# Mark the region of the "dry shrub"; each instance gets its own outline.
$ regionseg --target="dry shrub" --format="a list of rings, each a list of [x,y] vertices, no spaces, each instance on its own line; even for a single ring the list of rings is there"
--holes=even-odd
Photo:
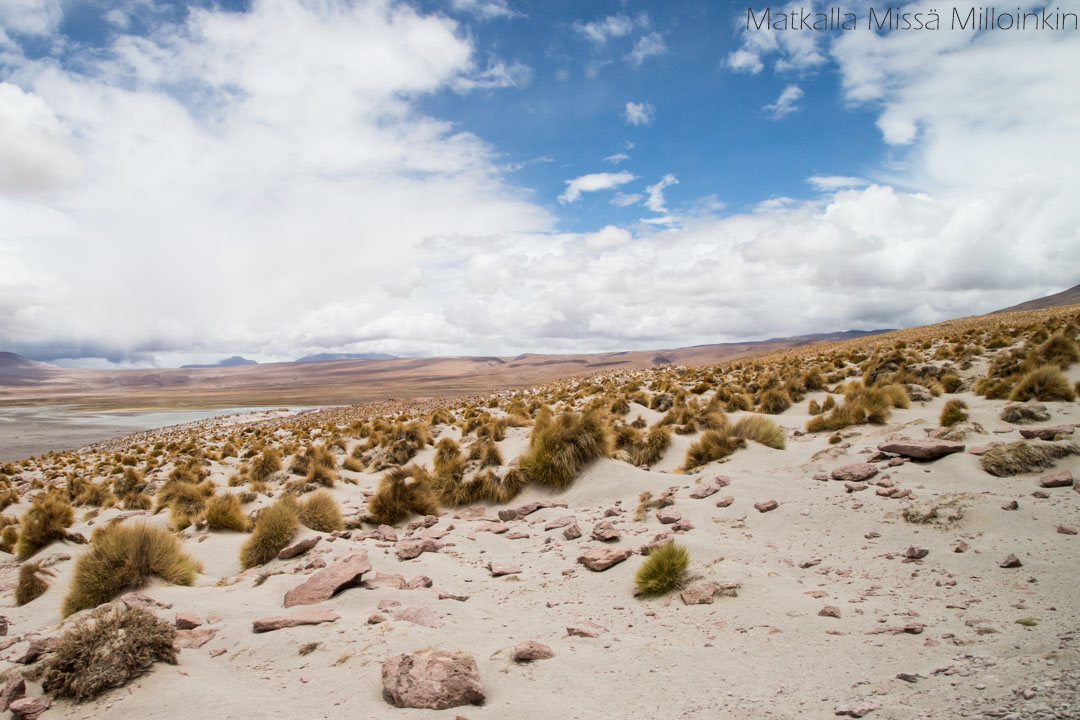
[[[252,480],[257,481],[261,481],[265,480],[272,474],[282,469],[282,463],[280,455],[273,449],[267,448],[256,458],[252,462],[250,466],[249,473]]]
[[[299,523],[295,500],[289,497],[285,497],[263,509],[257,514],[252,535],[240,550],[240,565],[245,569],[262,565],[276,557],[278,553],[288,545],[297,531]]]
[[[687,549],[682,545],[672,542],[652,550],[635,575],[635,585],[637,594],[645,596],[662,595],[680,588],[684,584],[690,559]]]
[[[153,576],[178,585],[191,585],[201,570],[199,563],[184,553],[176,537],[163,529],[143,523],[129,524],[115,522],[98,529],[91,535],[91,548],[77,559],[70,589],[62,604],[62,614],[66,616],[83,609],[95,607],[110,600],[126,591],[140,588]]]
[[[1080,349],[1075,341],[1063,332],[1059,331],[1050,336],[1038,349],[1039,358],[1044,364],[1056,366],[1061,369],[1065,369],[1076,362],[1080,362]]]
[[[69,697],[79,702],[91,699],[107,689],[119,687],[150,669],[155,662],[176,663],[177,650],[173,645],[176,635],[175,627],[148,611],[136,608],[124,611],[116,608],[103,608],[77,623],[61,635],[53,655],[47,662],[42,677],[42,685],[45,691],[57,697]]]
[[[785,449],[785,432],[772,421],[759,415],[750,415],[740,419],[731,431],[735,437],[754,441],[775,449]]]
[[[791,399],[787,391],[779,387],[775,387],[768,390],[762,394],[760,405],[760,411],[766,414],[780,414],[787,410],[791,405]]]
[[[1021,440],[991,448],[980,459],[981,466],[989,474],[1000,477],[1009,476],[1040,471],[1053,467],[1055,460],[1071,455],[1080,454],[1080,446],[1075,443],[1062,443]]]
[[[600,413],[594,411],[582,414],[569,411],[550,421],[541,423],[539,418],[531,436],[529,449],[520,461],[520,468],[530,480],[539,484],[560,489],[569,485],[585,465],[599,458],[607,456],[609,449],[609,431]]]
[[[722,431],[710,430],[705,432],[701,438],[688,449],[684,467],[687,471],[716,460],[726,457],[745,445],[745,440]]]
[[[969,416],[964,410],[968,407],[965,401],[958,399],[951,399],[945,404],[939,418],[939,422],[942,427],[950,427],[956,424],[967,420]]]
[[[432,487],[430,475],[422,468],[414,464],[404,467],[394,468],[385,473],[374,496],[369,500],[368,509],[373,522],[380,524],[393,525],[414,513],[425,515],[437,513],[438,509],[437,497]]]
[[[20,568],[18,580],[14,595],[14,599],[17,606],[22,606],[36,599],[47,591],[49,584],[40,576],[44,574],[53,575],[52,571],[42,567],[40,561],[24,563]]]
[[[630,455],[631,463],[637,466],[646,465],[651,465],[660,460],[665,450],[670,446],[671,438],[671,432],[669,428],[657,425],[651,428],[645,437],[644,441],[630,449]]]
[[[1066,376],[1055,365],[1044,365],[1027,373],[1020,378],[1013,388],[1008,398],[1012,401],[1017,401],[1021,402],[1030,400],[1049,401],[1059,400],[1066,401],[1073,401],[1076,396]]]
[[[659,498],[653,498],[651,491],[643,491],[639,497],[639,504],[636,509],[634,519],[639,522],[644,521],[650,511],[669,506],[674,504],[674,497],[675,489],[668,489],[661,494]]]
[[[68,502],[55,493],[37,495],[22,518],[19,538],[16,548],[16,556],[21,560],[25,560],[53,541],[65,539],[67,535],[66,529],[74,522],[74,510]]]
[[[247,530],[247,516],[243,513],[241,499],[236,495],[229,492],[212,496],[206,503],[205,517],[209,530],[229,530],[243,532]]]
[[[313,530],[328,533],[344,529],[344,520],[338,503],[326,490],[321,490],[314,493],[298,504],[298,516],[300,523]]]

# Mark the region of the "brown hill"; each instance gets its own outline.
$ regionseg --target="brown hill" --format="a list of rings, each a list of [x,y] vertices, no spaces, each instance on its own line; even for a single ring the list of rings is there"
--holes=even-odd
[[[1031,300],[1006,308],[994,311],[990,314],[1043,309],[1080,303],[1080,284],[1061,292]]]

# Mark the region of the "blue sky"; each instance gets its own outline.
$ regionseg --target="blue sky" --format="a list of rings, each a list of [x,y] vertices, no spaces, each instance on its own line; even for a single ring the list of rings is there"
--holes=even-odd
[[[0,348],[79,367],[172,366],[241,354],[266,363],[318,352],[382,352],[405,355],[596,351],[680,346],[859,328],[902,327],[987,311],[1074,285],[1080,261],[1080,146],[1080,98],[1069,92],[1080,56],[1077,32],[823,32],[746,30],[746,5],[729,2],[523,2],[515,0],[263,0],[215,3],[150,0],[0,0]],[[956,3],[907,2],[904,10],[948,12]],[[855,0],[843,7],[865,18],[871,2]],[[786,7],[828,8],[808,0]]]

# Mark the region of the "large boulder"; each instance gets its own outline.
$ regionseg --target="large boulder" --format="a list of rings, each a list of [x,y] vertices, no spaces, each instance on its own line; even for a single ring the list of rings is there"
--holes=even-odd
[[[358,585],[361,581],[362,575],[372,569],[365,550],[351,552],[338,558],[329,566],[317,572],[300,585],[288,591],[284,602],[285,608],[300,605],[310,605],[325,601],[341,590]]]
[[[466,654],[442,651],[431,651],[394,656],[384,661],[382,671],[384,693],[389,702],[398,707],[409,708],[444,709],[472,704],[483,704],[485,697],[475,660]]]
[[[878,450],[889,453],[897,454],[916,460],[934,460],[949,454],[961,452],[965,449],[965,444],[948,440],[929,438],[916,439],[906,438],[900,438],[882,443],[877,446]]]

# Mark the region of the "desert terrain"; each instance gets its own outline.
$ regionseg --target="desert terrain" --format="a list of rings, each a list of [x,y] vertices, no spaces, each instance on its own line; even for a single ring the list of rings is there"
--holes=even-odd
[[[57,718],[299,717],[594,718],[1080,718],[1080,603],[1077,599],[1080,453],[1078,305],[973,318],[840,342],[781,349],[717,363],[597,368],[589,375],[476,394],[392,400],[269,417],[217,418],[124,436],[76,451],[51,453],[4,466],[4,549],[0,573],[7,633],[0,640],[0,678],[14,717]],[[137,572],[127,556],[150,547],[168,560]],[[150,546],[124,540],[119,527],[159,534]],[[139,619],[149,631],[111,633],[108,623]]]

